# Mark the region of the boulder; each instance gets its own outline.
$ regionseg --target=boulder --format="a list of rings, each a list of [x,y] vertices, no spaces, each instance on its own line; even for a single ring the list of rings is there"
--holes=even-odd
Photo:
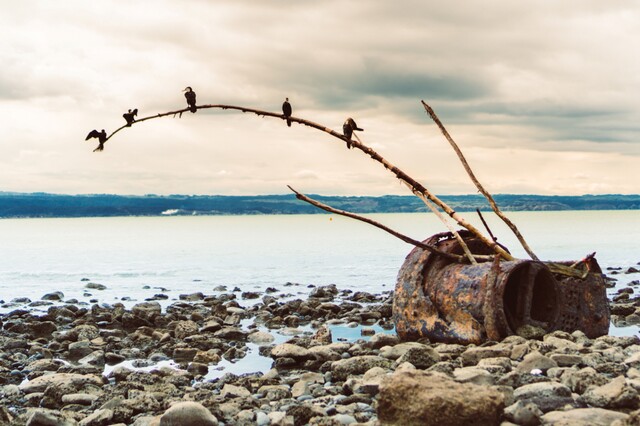
[[[378,356],[370,355],[363,355],[336,361],[331,364],[331,370],[334,380],[339,381],[344,381],[350,376],[363,374],[368,370],[374,367],[390,368],[392,364],[392,361]]]
[[[541,417],[542,425],[565,426],[608,426],[617,420],[624,421],[630,415],[614,411],[597,408],[580,408],[567,411],[554,411],[546,413]]]
[[[504,397],[502,393],[490,388],[477,386],[472,384],[461,384],[439,375],[417,370],[410,371],[395,372],[394,374],[384,379],[380,387],[378,398],[377,414],[381,423],[387,425],[417,426],[466,425],[472,424],[476,426],[499,424],[504,405]]]

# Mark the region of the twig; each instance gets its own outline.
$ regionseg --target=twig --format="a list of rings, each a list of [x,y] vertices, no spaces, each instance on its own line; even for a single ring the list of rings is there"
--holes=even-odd
[[[397,178],[404,182],[411,187],[414,193],[420,193],[438,206],[461,226],[467,229],[485,244],[507,261],[514,259],[510,254],[497,244],[486,237],[476,228],[470,223],[463,218],[449,206],[437,197],[429,192],[427,188],[385,159],[377,152],[359,141],[347,138],[343,135],[327,127],[311,121],[291,116],[288,120],[320,130],[350,144],[368,155],[374,160],[382,164],[386,169],[395,174]],[[215,108],[224,110],[229,109],[253,113],[260,116],[279,118],[285,120],[284,115],[280,114],[256,109],[244,107],[228,105],[214,104],[215,105],[202,105],[195,107],[198,109],[206,109]],[[163,113],[152,116],[142,118],[132,123],[132,125],[145,121],[170,115],[180,114],[189,110],[189,108],[185,108],[180,110]],[[108,136],[105,142],[122,129],[131,126],[124,125]]]
[[[437,116],[432,108],[423,101],[421,101],[426,111],[439,128],[458,156],[469,176],[478,189],[487,199],[492,209],[507,225],[512,230],[525,250],[533,260],[540,260],[533,252],[524,239],[513,222],[512,222],[501,212],[491,194],[487,191],[484,188],[475,176],[464,156],[461,151]]]
[[[434,246],[415,240],[388,227],[376,221],[353,213],[331,207],[307,196],[297,191],[289,185],[286,186],[295,194],[298,199],[306,202],[326,211],[358,220],[367,223],[385,231],[407,243],[431,252],[454,260],[457,262],[463,262],[465,257],[443,251]],[[494,258],[496,256],[478,255],[472,255],[479,260],[489,260]]]
[[[423,194],[417,192],[413,192],[417,197],[423,201],[423,202],[449,230],[459,243],[470,263],[475,264],[477,263],[474,258],[474,255],[472,254],[464,240],[448,221],[440,212]],[[412,188],[409,189],[413,190]]]

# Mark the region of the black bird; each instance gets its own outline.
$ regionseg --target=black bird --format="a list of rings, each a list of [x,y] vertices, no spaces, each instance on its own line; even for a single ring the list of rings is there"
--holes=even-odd
[[[363,131],[363,129],[358,127],[354,120],[350,117],[349,118],[348,117],[343,125],[343,132],[344,136],[348,139],[347,146],[350,150],[351,146],[351,137],[353,133],[353,131]]]
[[[128,112],[123,114],[123,117],[126,121],[128,126],[130,127],[131,125],[135,120],[135,118],[133,117],[137,116],[138,110],[139,109],[134,109],[133,112],[130,108],[128,111]]]
[[[92,138],[97,138],[99,142],[99,144],[94,151],[102,151],[104,148],[104,143],[106,142],[107,136],[105,131],[103,128],[100,133],[95,129],[90,132],[89,133],[85,139],[86,140],[88,140]]]
[[[190,86],[189,86],[184,89],[185,94],[184,94],[188,105],[191,112],[194,113],[197,111],[196,104],[196,94]]]
[[[290,118],[292,113],[292,107],[288,100],[288,98],[286,98],[286,99],[282,105],[282,109],[284,117],[286,118],[287,124],[290,128],[291,126],[291,122]]]

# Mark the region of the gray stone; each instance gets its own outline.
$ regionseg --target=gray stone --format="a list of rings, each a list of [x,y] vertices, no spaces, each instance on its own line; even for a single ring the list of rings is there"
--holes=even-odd
[[[472,383],[478,385],[490,386],[495,383],[496,379],[493,375],[484,369],[476,367],[465,367],[461,368],[458,368],[453,371],[453,377],[456,382],[463,383]]]
[[[583,401],[592,406],[603,408],[638,408],[639,399],[638,392],[631,386],[627,384],[624,376],[619,376],[610,382],[598,387],[592,388],[584,393],[582,397]]]
[[[523,373],[529,373],[533,370],[540,370],[544,372],[551,368],[558,367],[557,363],[548,357],[543,355],[538,352],[532,352],[527,354],[524,358],[516,368],[516,371]]]
[[[505,357],[509,357],[511,353],[511,348],[508,346],[500,344],[486,347],[470,347],[461,354],[461,359],[464,366],[476,365],[480,360],[486,358]]]
[[[374,367],[390,368],[392,364],[392,361],[381,357],[370,355],[363,355],[337,361],[334,361],[331,365],[331,370],[334,380],[339,381],[343,381],[348,377],[352,375],[358,375],[363,374],[368,370]]]
[[[409,362],[414,365],[418,369],[426,369],[430,367],[441,360],[440,355],[433,349],[425,345],[418,346],[409,348],[403,355],[398,358],[397,363],[399,364],[403,362]]]
[[[100,409],[95,411],[90,415],[79,422],[79,426],[103,426],[113,424],[109,421],[113,418],[113,411],[109,409]]]

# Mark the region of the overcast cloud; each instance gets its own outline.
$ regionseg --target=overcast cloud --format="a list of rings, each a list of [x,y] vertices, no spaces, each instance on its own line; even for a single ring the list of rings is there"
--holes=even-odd
[[[486,1],[482,2],[388,1],[347,2],[221,1],[2,1],[0,59],[0,191],[75,193],[164,194],[286,194],[288,184],[306,193],[357,195],[407,194],[394,177],[357,150],[347,150],[342,142],[307,127],[235,112],[212,110],[143,122],[114,136],[101,154],[91,152],[97,143],[83,141],[89,130],[105,128],[108,133],[123,125],[122,112],[137,107],[142,117],[187,106],[181,90],[189,84],[197,93],[199,104],[222,103],[278,111],[285,96],[291,99],[295,115],[340,130],[345,117],[352,116],[364,130],[362,140],[438,194],[476,193],[444,138],[420,106],[421,99],[432,105],[482,181],[492,193],[584,194],[589,193],[640,193],[640,62],[636,51],[640,45],[640,1]]]

